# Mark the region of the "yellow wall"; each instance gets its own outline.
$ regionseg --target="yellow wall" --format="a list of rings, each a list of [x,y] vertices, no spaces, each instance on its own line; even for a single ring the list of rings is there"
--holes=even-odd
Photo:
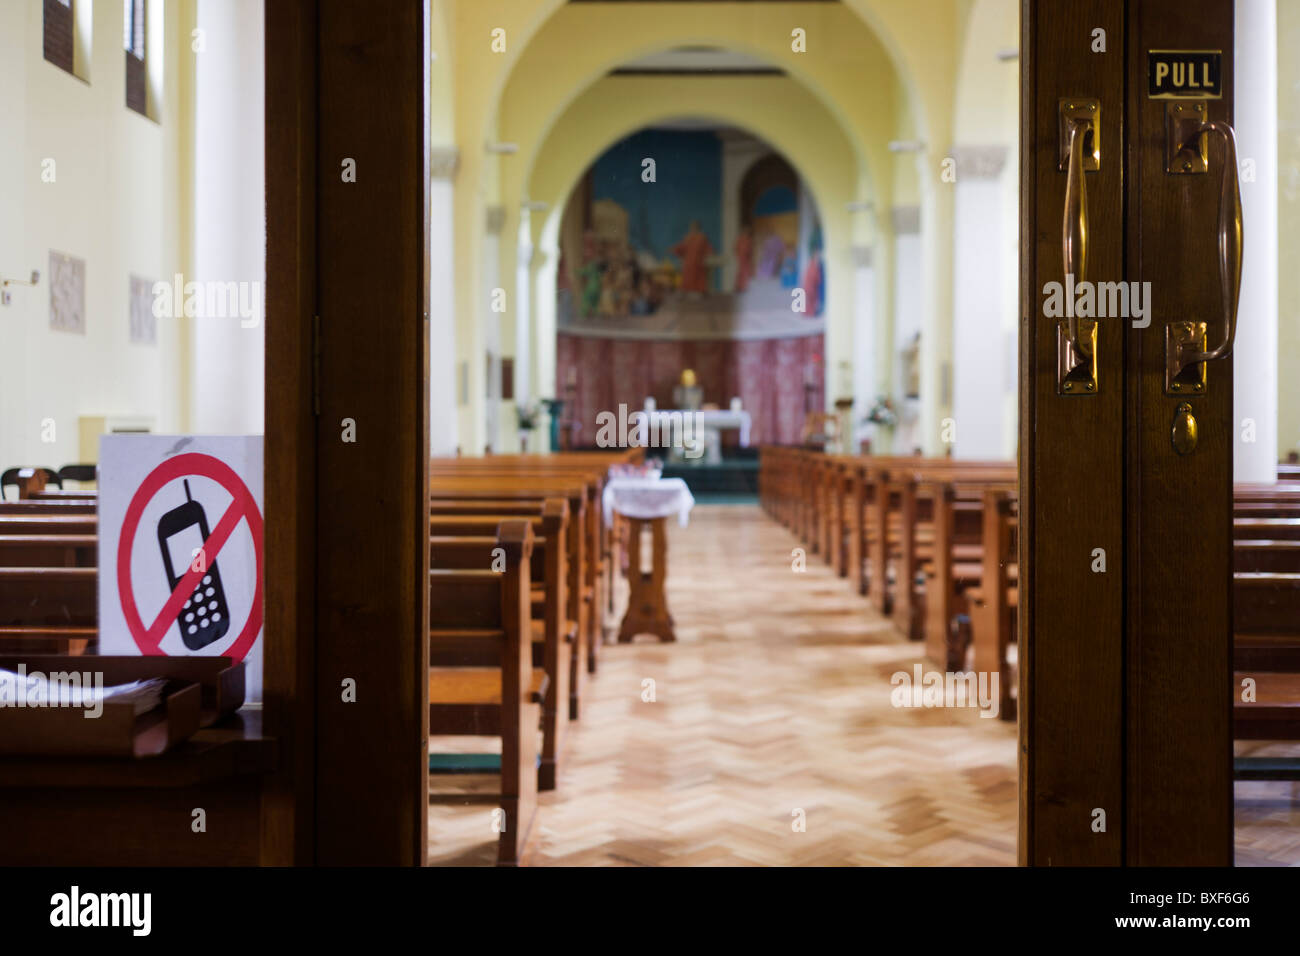
[[[185,427],[186,362],[183,335],[172,320],[158,319],[158,345],[129,344],[129,276],[162,279],[187,270],[190,139],[186,99],[192,96],[192,58],[188,38],[195,17],[193,0],[166,4],[163,82],[158,124],[126,108],[121,0],[95,0],[87,83],[43,59],[42,4],[34,1],[0,3],[0,241],[0,276],[27,278],[33,268],[42,272],[37,288],[13,287],[13,304],[0,308],[0,467],[25,464],[58,467],[78,460],[78,416],[103,414],[152,415],[161,431],[178,431]],[[85,335],[50,330],[49,250],[67,253],[85,260]],[[55,159],[55,182],[42,182],[42,161]],[[42,421],[55,420],[55,442],[42,443]]]
[[[962,18],[968,0],[935,0],[924,17],[910,0],[850,0],[842,4],[682,4],[667,10],[658,4],[565,4],[556,0],[447,0],[446,19],[454,61],[454,126],[462,160],[456,183],[457,360],[468,364],[470,404],[460,415],[459,428],[466,450],[481,448],[484,431],[482,360],[485,329],[499,322],[506,354],[512,353],[513,315],[495,316],[487,309],[483,256],[485,208],[499,203],[507,213],[500,253],[499,284],[513,291],[519,204],[526,177],[540,141],[570,103],[611,67],[646,53],[687,44],[713,44],[761,56],[783,67],[817,99],[851,145],[858,173],[849,193],[831,200],[837,204],[873,198],[882,210],[889,206],[895,162],[886,152],[887,141],[899,137],[898,105],[915,114],[914,129],[930,145],[927,155],[913,158],[919,179],[937,179],[940,158],[951,140],[952,96]],[[941,197],[933,202],[924,254],[927,265],[926,323],[933,325],[951,304],[951,204]],[[889,229],[876,230],[869,216],[857,216],[852,226],[854,242],[878,244],[877,315],[890,314]],[[515,143],[520,151],[505,158],[488,153],[487,144],[500,141]],[[935,335],[928,365],[931,381],[939,365],[943,335]],[[807,30],[808,53],[791,50],[791,29]],[[494,29],[504,30],[506,51],[492,51]],[[922,202],[930,206],[934,182],[925,182]]]

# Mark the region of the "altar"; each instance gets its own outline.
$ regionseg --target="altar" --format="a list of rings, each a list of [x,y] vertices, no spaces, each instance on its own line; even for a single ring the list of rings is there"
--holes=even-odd
[[[721,462],[721,432],[728,430],[737,430],[739,446],[746,448],[750,446],[752,420],[749,412],[740,408],[718,409],[657,409],[652,399],[647,399],[644,410],[651,435],[673,435],[673,429],[679,429],[685,438],[685,449],[674,448],[671,457],[696,463],[717,464]],[[682,453],[699,447],[701,439],[703,443],[703,453],[687,454]]]

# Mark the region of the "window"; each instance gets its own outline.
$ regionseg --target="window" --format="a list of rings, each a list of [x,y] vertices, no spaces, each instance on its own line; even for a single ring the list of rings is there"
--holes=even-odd
[[[145,0],[127,0],[124,4],[124,42],[126,65],[126,106],[147,117],[147,79],[145,61],[146,42],[145,37]]]
[[[69,73],[74,73],[74,13],[71,0],[44,0],[43,33],[44,58]]]

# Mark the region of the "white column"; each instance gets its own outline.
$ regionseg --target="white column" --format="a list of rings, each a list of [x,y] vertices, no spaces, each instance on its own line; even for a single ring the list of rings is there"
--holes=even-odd
[[[1234,68],[1235,95],[1233,107],[1241,171],[1249,175],[1253,164],[1253,181],[1241,181],[1244,230],[1242,281],[1238,325],[1234,349],[1234,481],[1276,482],[1278,407],[1278,358],[1277,21],[1275,0],[1236,0]],[[1223,156],[1220,145],[1210,142],[1210,156]],[[1212,159],[1211,175],[1218,176],[1218,164]],[[1219,318],[1216,310],[1211,327],[1217,330]]]
[[[950,185],[935,181],[935,173],[929,166],[928,154],[920,154],[917,161],[922,183],[921,227],[921,296],[922,300],[921,377],[921,392],[916,444],[928,455],[942,455],[947,449],[940,441],[942,420],[951,415],[952,397],[952,319],[953,297],[952,242],[954,196]]]
[[[894,326],[892,363],[894,371],[894,395],[899,421],[892,435],[892,453],[904,455],[911,454],[914,448],[922,445],[919,432],[920,398],[909,396],[913,360],[920,372],[921,355],[910,361],[906,356],[922,326],[922,256],[920,226],[920,210],[918,206],[896,206],[891,211],[892,229],[894,236]],[[926,385],[922,372],[921,388]]]
[[[865,437],[861,422],[873,405],[878,391],[875,353],[878,341],[875,318],[876,293],[873,260],[873,247],[869,245],[855,245],[851,251],[853,266],[854,298],[854,351],[852,392],[854,399],[852,437],[852,446],[844,451],[855,454],[858,450],[860,437]],[[873,438],[873,453],[881,452]]]
[[[443,147],[430,150],[430,203],[429,270],[430,294],[429,338],[430,454],[436,457],[453,456],[459,442],[458,413],[456,401],[455,269],[454,264],[454,177],[458,162],[458,152],[455,147]]]
[[[954,457],[969,459],[994,459],[1004,456],[1005,356],[1003,284],[1002,200],[1001,174],[1006,164],[1007,150],[999,145],[974,147],[954,147],[952,153],[956,161],[953,252],[953,287],[960,292],[953,299],[953,381]]]
[[[206,31],[206,50],[195,57],[194,228],[193,274],[184,281],[255,283],[260,292],[256,324],[238,317],[193,318],[192,430],[198,433],[259,434],[263,431],[264,382],[265,246],[263,95],[263,17],[261,0],[239,0],[229,3],[204,0],[197,7],[197,26]]]
[[[533,398],[531,391],[531,295],[531,264],[533,253],[530,222],[531,212],[526,204],[520,211],[516,265],[514,310],[515,314],[514,396],[515,405],[529,405]]]
[[[500,206],[489,206],[486,211],[486,230],[483,238],[482,273],[483,288],[478,310],[483,316],[483,353],[470,359],[487,365],[484,401],[485,443],[498,453],[502,452],[504,437],[500,411],[501,381],[500,371],[501,359],[501,313],[493,311],[494,290],[500,287],[500,243],[505,221],[505,209]],[[484,448],[470,450],[470,454],[483,454]]]

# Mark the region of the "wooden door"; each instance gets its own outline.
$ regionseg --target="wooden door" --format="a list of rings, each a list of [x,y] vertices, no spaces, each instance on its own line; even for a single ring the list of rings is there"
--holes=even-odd
[[[268,310],[266,355],[267,595],[267,728],[281,743],[282,762],[264,806],[264,861],[277,863],[422,865],[426,859],[428,695],[428,457],[427,100],[429,52],[427,0],[376,0],[362,5],[331,0],[287,0],[266,5],[267,253]]]
[[[1149,51],[1220,51],[1222,97],[1205,101],[1208,119],[1231,121],[1232,3],[1228,0],[1071,0],[1046,4],[1026,1],[1022,8],[1022,238],[1020,631],[1021,759],[1020,861],[1025,865],[1228,864],[1232,861],[1231,722],[1231,359],[1206,362],[1205,387],[1176,393],[1166,386],[1166,327],[1190,319],[1206,322],[1211,339],[1224,329],[1216,237],[1224,148],[1210,142],[1208,173],[1166,173],[1166,104],[1178,101],[1152,97],[1148,79]],[[1146,316],[1133,300],[1124,309],[1115,286],[1108,314],[1076,319],[1074,333],[1051,305],[1049,283],[1060,283],[1064,300],[1083,283],[1144,283]],[[1174,449],[1174,415],[1186,403],[1200,438],[1194,450]],[[1070,128],[1080,146],[1070,172]]]

